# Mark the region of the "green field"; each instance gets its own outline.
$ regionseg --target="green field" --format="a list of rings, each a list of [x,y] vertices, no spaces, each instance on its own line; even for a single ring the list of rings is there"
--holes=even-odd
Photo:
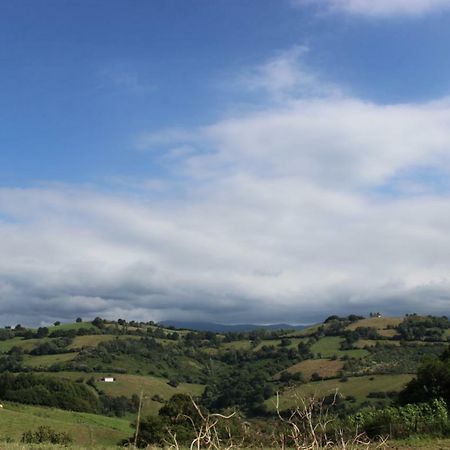
[[[49,372],[45,375],[53,377],[69,379],[73,381],[86,381],[92,377],[96,380],[96,388],[112,396],[125,396],[129,398],[134,394],[140,394],[142,389],[144,398],[143,410],[145,414],[156,415],[163,404],[152,400],[152,397],[157,394],[165,400],[178,393],[188,394],[193,396],[197,396],[201,395],[204,389],[204,385],[185,383],[181,383],[176,387],[169,386],[167,379],[149,376],[144,376],[121,374],[113,374],[116,380],[114,383],[107,383],[99,381],[102,377],[113,375],[110,373],[88,373],[88,374],[77,372]]]
[[[203,385],[196,384],[180,383],[176,388],[169,385],[166,379],[148,376],[145,377],[132,375],[115,375],[116,381],[113,383],[96,382],[96,387],[109,395],[116,396],[124,395],[130,398],[132,394],[139,394],[142,388],[144,395],[144,399],[143,410],[145,414],[157,415],[158,410],[164,405],[151,399],[156,394],[167,400],[176,393],[180,393],[189,394],[195,396],[201,395],[204,389]]]
[[[321,359],[314,359],[310,360],[306,360],[294,365],[287,369],[288,372],[293,373],[301,372],[304,376],[306,380],[310,379],[313,373],[317,373],[324,378],[328,378],[337,376],[342,369],[344,365],[342,361],[337,360]]]
[[[3,341],[0,341],[0,353],[4,353],[8,352],[11,348],[15,347],[19,347],[26,351],[30,351],[38,344],[45,342],[46,339],[33,339],[25,340],[21,337],[15,337],[15,338]]]
[[[69,433],[75,444],[86,446],[85,448],[89,448],[97,444],[108,445],[115,445],[121,440],[131,436],[133,432],[129,421],[124,419],[114,418],[92,414],[72,412],[53,408],[40,407],[9,403],[4,403],[3,407],[0,411],[0,435],[4,441],[7,438],[19,441],[24,431],[29,430],[35,430],[39,426],[43,425],[48,426],[60,432],[63,431]],[[0,444],[0,448],[3,449],[3,444]]]
[[[236,341],[228,342],[221,344],[220,348],[226,350],[230,349],[239,350],[243,350],[243,349],[247,350],[251,348],[251,344],[249,340],[239,340],[241,341]]]
[[[27,355],[24,360],[24,366],[34,368],[45,368],[49,367],[54,364],[63,362],[67,362],[73,360],[79,354],[75,352],[69,353],[64,353],[52,355],[47,355],[31,356]]]
[[[303,337],[308,336],[316,332],[318,329],[322,324],[314,324],[303,329],[290,332],[286,333],[286,337]]]
[[[354,345],[359,348],[369,347],[373,347],[377,345],[385,345],[396,346],[400,346],[400,341],[396,340],[375,340],[363,339],[359,339]],[[419,343],[420,344],[421,342],[412,341],[415,343]]]
[[[378,333],[382,336],[388,338],[392,338],[397,335],[397,331],[392,328],[398,326],[402,322],[403,318],[393,317],[374,317],[357,321],[347,326],[346,330],[354,330],[359,327],[368,327],[377,329]]]
[[[378,375],[374,376],[369,376],[353,377],[349,378],[347,382],[342,382],[338,379],[334,379],[312,382],[293,388],[287,390],[280,395],[280,408],[285,409],[296,405],[299,399],[306,398],[311,396],[320,397],[333,393],[337,391],[345,397],[350,395],[355,397],[357,404],[369,399],[366,396],[371,392],[379,392],[400,391],[413,378],[412,375]],[[273,409],[275,402],[275,398],[267,400],[266,404]]]
[[[95,347],[99,344],[103,342],[107,342],[118,339],[140,339],[140,336],[130,335],[118,335],[120,336],[112,335],[86,335],[82,336],[76,336],[73,341],[68,348],[71,349],[80,349],[84,347]]]
[[[369,352],[363,349],[347,350],[340,350],[340,344],[345,340],[340,337],[330,336],[332,337],[324,337],[320,339],[315,343],[311,346],[311,350],[315,355],[319,354],[323,357],[327,358],[335,355],[338,356],[342,356],[346,355],[357,358],[362,358],[370,354]]]
[[[48,328],[50,333],[57,330],[69,330],[90,329],[96,329],[96,327],[90,322],[81,322],[79,323],[62,323],[61,325],[55,326],[49,326]]]

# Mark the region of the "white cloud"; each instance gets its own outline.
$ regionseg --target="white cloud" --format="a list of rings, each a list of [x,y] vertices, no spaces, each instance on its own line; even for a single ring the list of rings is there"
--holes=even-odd
[[[282,52],[265,63],[244,72],[239,79],[239,87],[247,89],[251,91],[263,91],[276,100],[285,102],[292,96],[301,96],[306,97],[330,95],[339,95],[339,89],[331,83],[325,82],[320,76],[312,71],[305,63],[305,57],[309,50],[306,46],[296,46],[287,51]]]
[[[407,15],[410,16],[417,16],[426,14],[432,12],[437,12],[450,9],[450,0],[293,0],[294,4],[302,6],[307,5],[323,6],[333,11],[340,11],[352,14],[374,17],[383,17]]]
[[[274,85],[270,69],[260,83],[268,91],[282,90],[287,98],[284,106],[270,101],[266,107],[190,130],[171,129],[140,138],[140,147],[162,148],[165,163],[172,172],[169,180],[145,182],[141,195],[103,193],[95,189],[58,186],[30,189],[0,189],[0,306],[3,321],[35,322],[60,318],[72,319],[79,315],[151,319],[184,318],[236,322],[310,321],[335,313],[382,311],[387,313],[420,312],[447,313],[450,297],[449,190],[430,183],[421,170],[438,171],[446,176],[450,170],[450,103],[447,99],[423,104],[380,105],[341,95],[306,96],[291,89],[290,77]],[[182,195],[173,196],[172,185],[183,186]],[[145,195],[155,187],[157,195]]]

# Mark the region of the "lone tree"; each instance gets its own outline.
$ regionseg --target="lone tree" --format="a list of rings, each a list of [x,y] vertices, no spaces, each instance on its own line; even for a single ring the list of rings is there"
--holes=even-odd
[[[39,327],[36,333],[36,337],[39,338],[43,338],[49,335],[49,329],[46,327]]]
[[[92,322],[93,325],[100,329],[104,327],[104,320],[102,318],[98,317],[96,317]]]

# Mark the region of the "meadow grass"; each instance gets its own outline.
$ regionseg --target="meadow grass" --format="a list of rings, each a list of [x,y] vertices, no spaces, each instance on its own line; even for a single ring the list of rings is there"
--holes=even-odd
[[[83,336],[76,336],[73,340],[73,342],[69,345],[68,349],[79,349],[85,347],[95,347],[99,344],[103,342],[107,342],[115,340],[134,339],[140,339],[140,336],[130,335],[85,335]]]
[[[397,327],[403,320],[403,318],[395,317],[374,317],[360,320],[353,323],[346,327],[347,330],[354,330],[359,327],[368,327],[377,329],[379,335],[385,338],[391,339],[398,336],[398,332],[392,327]]]
[[[260,343],[254,348],[255,351],[259,350],[264,346],[272,346],[279,347],[281,344],[281,339],[272,339],[270,340],[264,340]],[[307,338],[289,337],[290,341],[291,341],[289,345],[286,346],[286,348],[297,348],[299,343],[307,340]]]
[[[75,412],[46,407],[17,404],[5,402],[0,412],[0,436],[3,440],[7,438],[19,442],[24,431],[36,429],[40,426],[48,426],[60,432],[67,432],[72,438],[75,444],[82,445],[87,449],[96,444],[109,445],[114,445],[133,434],[133,430],[129,420],[86,413]],[[0,450],[4,445],[0,444]]]
[[[308,383],[288,389],[280,395],[280,408],[285,409],[294,406],[299,398],[303,398],[313,396],[322,397],[337,391],[344,396],[354,396],[356,400],[356,404],[360,404],[365,401],[370,400],[367,396],[371,392],[379,392],[400,391],[414,377],[411,375],[402,374],[400,375],[379,375],[355,377],[349,377],[347,382],[343,382],[338,379],[332,379]],[[275,397],[265,402],[269,408],[274,408]]]
[[[47,342],[50,338],[32,339],[24,339],[21,337],[17,337],[3,341],[0,341],[0,353],[4,353],[8,352],[11,348],[16,347],[22,348],[25,351],[30,351],[40,344]]]
[[[310,380],[312,373],[317,373],[324,378],[328,378],[337,376],[339,372],[343,369],[344,363],[338,360],[320,359],[314,359],[312,360],[306,360],[296,364],[288,368],[287,371],[291,373],[295,373],[300,372],[304,375],[306,380]]]
[[[311,350],[315,355],[319,354],[323,357],[341,356],[347,355],[353,357],[358,358],[362,358],[370,354],[368,351],[363,349],[344,350],[340,350],[340,346],[344,339],[340,337],[332,336],[324,337],[320,339],[315,343],[311,346]]]
[[[52,377],[69,379],[73,381],[78,380],[85,382],[92,377],[96,380],[95,384],[97,389],[111,396],[125,396],[129,398],[134,394],[140,395],[141,389],[144,394],[143,413],[147,415],[156,415],[163,404],[151,399],[157,394],[165,400],[169,400],[173,395],[179,393],[188,394],[194,396],[200,396],[206,386],[199,384],[181,383],[176,387],[170,386],[167,379],[158,377],[123,374],[115,374],[108,372],[85,373],[79,372],[68,372],[49,372],[45,374]],[[113,375],[116,381],[112,383],[105,383],[98,380],[103,377]]]
[[[96,327],[90,322],[82,322],[78,323],[74,322],[75,323],[63,323],[57,326],[49,326],[48,328],[50,333],[57,330],[69,330],[90,329],[96,329]]]
[[[220,349],[229,350],[229,349],[240,350],[247,350],[251,349],[251,342],[248,340],[238,340],[240,341],[225,342],[220,345]]]
[[[26,355],[23,362],[24,366],[32,368],[45,368],[57,363],[64,363],[75,359],[78,354],[77,352],[71,352],[69,353],[65,353],[50,355],[42,355],[36,356]]]
[[[175,394],[179,393],[188,394],[195,396],[201,395],[204,389],[204,385],[196,384],[181,383],[176,387],[170,386],[167,379],[149,376],[125,375],[115,375],[116,379],[115,383],[109,383],[97,382],[96,387],[109,395],[114,396],[124,395],[130,398],[132,394],[139,394],[142,390],[144,394],[143,413],[145,414],[156,415],[163,404],[151,399],[156,394],[167,400]]]
[[[358,348],[363,349],[361,348],[368,347],[373,347],[377,345],[389,345],[400,346],[400,341],[396,340],[377,340],[363,339],[359,339],[354,345]],[[418,341],[411,341],[415,343],[421,343]]]
[[[319,324],[315,324],[303,329],[294,331],[291,333],[289,333],[285,336],[290,337],[294,337],[296,336],[301,337],[305,337],[310,335],[316,332],[322,325],[320,322]]]

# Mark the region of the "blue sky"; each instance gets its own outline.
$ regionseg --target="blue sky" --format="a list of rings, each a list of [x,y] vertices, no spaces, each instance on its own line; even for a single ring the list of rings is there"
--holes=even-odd
[[[307,45],[310,50],[306,58],[309,64],[326,78],[339,83],[347,90],[363,98],[383,102],[406,102],[439,98],[450,90],[450,61],[448,57],[450,37],[450,14],[429,14],[424,17],[365,18],[333,14],[320,14],[308,7],[296,7],[284,0],[236,1],[95,1],[44,1],[39,3],[32,1],[4,1],[0,7],[0,33],[2,68],[0,75],[0,93],[3,105],[2,128],[1,176],[3,185],[27,185],[40,181],[97,182],[101,179],[124,174],[143,177],[155,169],[149,156],[135,151],[135,137],[141,133],[166,127],[199,125],[221,117],[234,103],[248,100],[227,85],[242,70],[262,63],[279,52],[297,45]]]
[[[31,314],[29,321],[97,315],[173,319],[183,318],[222,321],[312,321],[335,312],[368,312],[374,309],[394,314],[428,309],[447,314],[450,296],[446,239],[450,134],[450,0],[177,0],[127,1],[7,0],[0,3],[0,254],[0,308],[7,322]]]

